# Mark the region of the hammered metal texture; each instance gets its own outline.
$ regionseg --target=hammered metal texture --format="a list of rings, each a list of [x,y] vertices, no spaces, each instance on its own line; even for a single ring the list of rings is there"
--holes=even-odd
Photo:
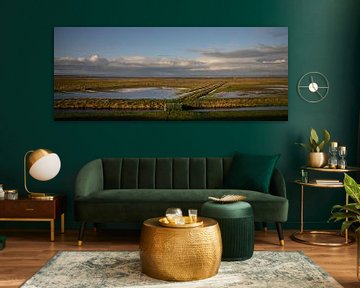
[[[140,256],[142,272],[151,277],[163,280],[172,281],[188,281],[208,278],[216,275],[220,266],[222,251],[222,243],[220,230],[217,221],[209,218],[201,218],[204,222],[204,226],[192,228],[173,228],[163,227],[159,225],[159,218],[152,218],[145,221],[142,226],[140,241]]]

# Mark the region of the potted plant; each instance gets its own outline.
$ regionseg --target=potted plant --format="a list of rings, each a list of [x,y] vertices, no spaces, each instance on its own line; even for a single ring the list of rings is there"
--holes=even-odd
[[[323,129],[323,133],[324,137],[323,140],[320,141],[319,137],[315,129],[311,127],[310,135],[308,143],[297,143],[308,151],[309,151],[308,158],[308,165],[311,167],[315,167],[317,168],[325,166],[327,164],[328,154],[324,152],[324,148],[326,143],[329,142],[330,138],[330,133],[325,129]]]
[[[360,281],[360,271],[359,267],[360,261],[360,185],[351,177],[348,174],[344,173],[344,187],[346,192],[351,198],[355,202],[344,205],[334,205],[331,212],[331,216],[328,221],[342,221],[341,231],[343,234],[345,230],[350,228],[354,228],[356,236],[357,244],[357,276]]]

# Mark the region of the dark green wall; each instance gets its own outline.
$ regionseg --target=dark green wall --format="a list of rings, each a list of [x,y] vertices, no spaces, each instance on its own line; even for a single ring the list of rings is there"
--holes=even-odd
[[[356,154],[359,105],[358,92],[359,88],[360,14],[360,2],[356,0],[299,0],[169,1],[129,1],[113,0],[91,1],[87,0],[37,1],[13,1],[0,1],[0,53],[1,88],[0,93],[0,181],[7,188],[22,188],[23,183],[22,168],[23,155],[27,150],[43,147],[56,151],[62,159],[62,170],[56,178],[46,183],[32,181],[28,184],[35,190],[68,195],[68,208],[67,226],[77,227],[72,218],[72,200],[74,179],[77,172],[84,163],[97,157],[126,156],[218,156],[229,155],[235,150],[254,153],[282,153],[278,166],[286,177],[290,202],[289,221],[286,227],[298,227],[299,188],[290,182],[299,174],[299,167],[305,163],[306,153],[293,143],[299,141],[306,141],[310,128],[327,128],[334,138],[349,148],[349,164],[355,165]],[[52,115],[53,87],[53,26],[287,26],[289,33],[289,120],[285,122],[132,122],[128,121],[106,122],[55,122]],[[343,191],[310,190],[306,195],[307,222],[314,227],[325,227],[331,205],[345,201]],[[327,75],[331,86],[328,97],[319,104],[308,104],[299,98],[296,91],[297,80],[308,71],[319,71]]]

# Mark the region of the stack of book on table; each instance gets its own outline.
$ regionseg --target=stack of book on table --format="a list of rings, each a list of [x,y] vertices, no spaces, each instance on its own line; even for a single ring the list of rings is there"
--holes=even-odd
[[[317,184],[322,185],[338,185],[343,183],[338,180],[334,179],[316,179],[313,181]]]

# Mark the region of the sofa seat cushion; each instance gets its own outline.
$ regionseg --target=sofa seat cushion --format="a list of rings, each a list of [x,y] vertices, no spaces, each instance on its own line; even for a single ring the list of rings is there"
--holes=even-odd
[[[245,201],[257,201],[261,200],[266,201],[285,201],[283,197],[274,196],[270,194],[266,194],[259,192],[249,190],[229,189],[110,189],[108,190],[98,191],[97,193],[91,194],[85,197],[79,198],[77,200],[88,202],[97,202],[101,203],[112,202],[127,202],[125,203],[134,202],[167,202],[171,201],[186,202],[203,202],[208,201],[208,196],[219,197],[225,195],[232,194],[243,195],[247,197]]]
[[[130,206],[128,205],[142,206],[147,209],[151,205],[156,206],[160,205],[165,209],[174,205],[183,209],[194,208],[200,208],[202,203],[208,200],[208,196],[219,197],[229,194],[243,195],[247,197],[246,201],[252,205],[255,217],[254,220],[258,222],[269,221],[276,221],[283,222],[287,221],[288,201],[286,198],[249,190],[227,189],[138,189],[111,189],[102,191],[74,200],[81,206],[88,204],[93,207],[99,206],[104,207],[111,207],[121,209],[121,205]]]

